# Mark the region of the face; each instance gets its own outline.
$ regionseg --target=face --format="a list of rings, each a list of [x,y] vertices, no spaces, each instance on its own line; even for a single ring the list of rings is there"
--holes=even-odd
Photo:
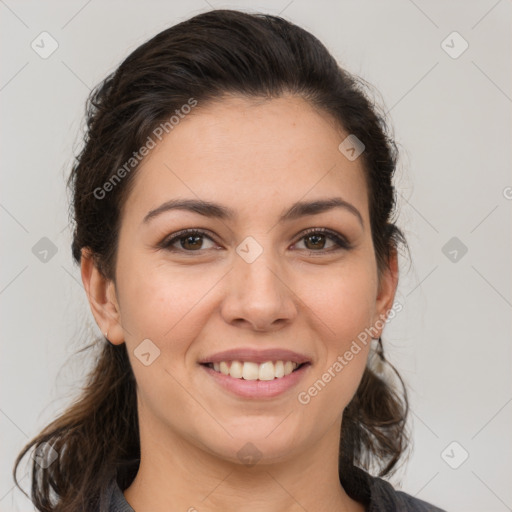
[[[343,411],[355,393],[366,364],[370,344],[362,345],[349,361],[343,357],[363,330],[371,327],[392,304],[396,281],[385,273],[379,279],[370,230],[368,198],[361,158],[350,161],[337,148],[345,136],[326,115],[317,111],[299,97],[288,96],[277,99],[261,100],[233,97],[194,110],[151,151],[139,169],[122,212],[115,278],[105,286],[113,313],[107,316],[96,306],[96,318],[113,343],[126,343],[137,383],[141,426],[160,438],[182,443],[226,460],[240,461],[240,449],[253,450],[264,460],[285,460],[314,447],[326,434],[338,436]],[[241,379],[222,374],[202,363],[220,362],[220,369],[230,369],[232,359],[247,361],[234,368],[248,376],[255,370],[262,380]],[[271,370],[280,372],[281,365],[255,365],[266,360],[305,363],[291,374],[278,379]],[[213,202],[219,208],[171,208],[176,200]],[[337,199],[336,206],[300,208],[297,203],[312,203]],[[227,350],[238,350],[238,354],[218,355]]]

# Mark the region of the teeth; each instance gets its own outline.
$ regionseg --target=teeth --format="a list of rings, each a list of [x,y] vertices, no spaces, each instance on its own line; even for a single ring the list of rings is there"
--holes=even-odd
[[[225,362],[221,362],[220,365],[220,372],[225,375],[229,375],[229,368],[227,363]]]
[[[260,364],[253,362],[227,361],[223,361],[219,363],[215,363],[208,365],[216,371],[234,378],[249,380],[263,380],[268,381],[277,378],[281,378],[292,373],[299,365],[298,363],[287,361],[286,362],[280,361],[273,362],[269,361]]]
[[[275,377],[275,370],[273,362],[266,362],[264,363],[259,365],[258,371],[259,369],[258,378],[260,380],[273,380]]]
[[[229,371],[229,375],[235,378],[242,378],[243,374],[243,364],[238,361],[233,361],[230,367]]]
[[[287,375],[291,373],[296,367],[293,362],[288,361],[284,363],[284,374]]]
[[[257,380],[259,376],[259,365],[256,363],[248,362],[244,362],[241,366],[243,367],[242,372],[242,377],[246,380]],[[239,378],[236,372],[232,375],[230,370],[230,375],[235,378]],[[236,368],[237,361],[234,361],[231,366],[235,366]]]

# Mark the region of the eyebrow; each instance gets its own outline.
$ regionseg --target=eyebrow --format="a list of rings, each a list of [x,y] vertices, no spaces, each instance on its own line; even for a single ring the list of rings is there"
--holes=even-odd
[[[213,202],[196,199],[174,199],[166,202],[149,212],[143,219],[143,223],[147,223],[152,219],[165,212],[172,210],[184,210],[199,214],[206,217],[217,218],[223,220],[233,220],[236,216],[236,212],[228,207]],[[335,208],[341,208],[355,215],[364,229],[364,223],[361,215],[358,209],[350,203],[338,197],[333,198],[320,199],[309,202],[296,202],[279,217],[279,222],[294,220],[303,216],[319,214]]]

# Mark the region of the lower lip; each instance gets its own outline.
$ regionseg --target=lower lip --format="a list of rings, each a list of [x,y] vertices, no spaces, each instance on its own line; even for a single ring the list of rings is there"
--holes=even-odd
[[[305,375],[311,365],[308,363],[286,376],[267,381],[238,379],[221,373],[204,365],[202,367],[220,386],[238,396],[257,399],[262,398],[271,398],[279,395],[294,387]]]

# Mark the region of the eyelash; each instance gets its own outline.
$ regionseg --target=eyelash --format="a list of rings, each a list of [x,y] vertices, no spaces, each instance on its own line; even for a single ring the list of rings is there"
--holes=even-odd
[[[351,245],[343,236],[325,228],[310,228],[302,233],[300,238],[295,243],[299,242],[308,236],[314,234],[320,234],[325,235],[333,241],[337,247],[329,249],[311,250],[306,249],[309,253],[324,254],[341,250],[347,250],[351,249]],[[192,254],[195,253],[200,253],[204,249],[192,250],[187,250],[180,248],[173,248],[172,245],[176,242],[189,236],[203,236],[214,242],[213,238],[205,231],[198,229],[186,229],[176,233],[165,239],[159,244],[158,243],[159,248],[168,250],[172,252],[180,252]]]

